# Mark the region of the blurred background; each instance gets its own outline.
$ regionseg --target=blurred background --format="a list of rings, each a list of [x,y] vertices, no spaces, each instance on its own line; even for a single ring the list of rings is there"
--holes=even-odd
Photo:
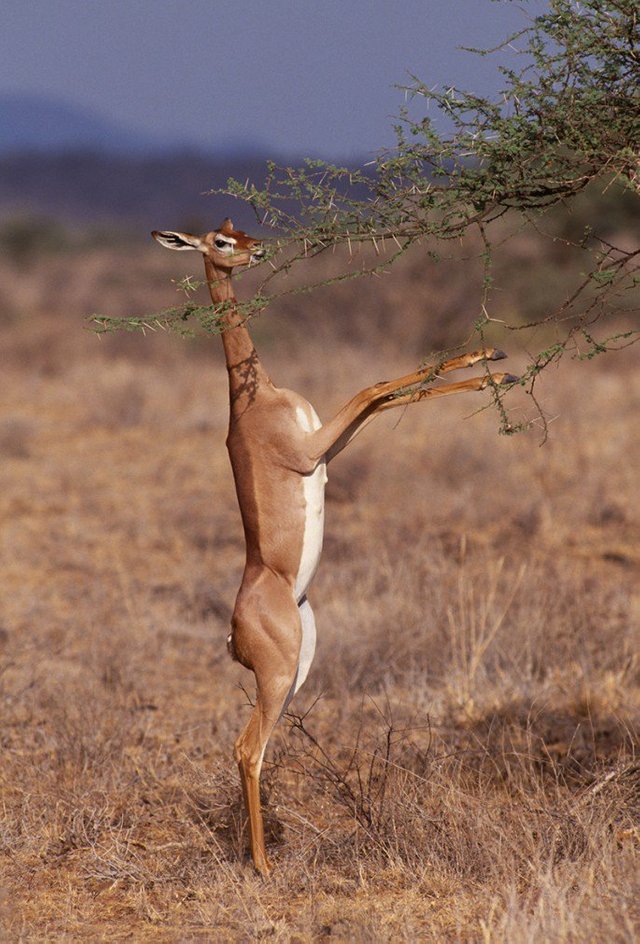
[[[287,0],[229,5],[203,0],[178,5],[150,0],[116,0],[108,5],[71,0],[51,4],[40,0],[6,0],[0,44],[0,211],[4,218],[30,212],[64,225],[107,223],[129,228],[177,225],[181,219],[215,219],[227,209],[201,192],[224,183],[229,176],[261,178],[266,157],[287,161],[308,157],[363,163],[394,143],[393,124],[403,102],[400,86],[414,73],[429,84],[466,86],[483,93],[497,92],[500,82],[495,61],[461,51],[459,45],[490,47],[521,26],[544,3],[536,0],[525,13],[516,6],[469,0],[394,3],[382,0],[349,5],[333,0],[318,5]],[[505,65],[514,57],[508,49],[498,59]]]
[[[232,177],[261,180],[268,157],[284,163],[317,156],[360,165],[392,143],[406,75],[498,95],[498,63],[509,65],[513,49],[482,59],[456,47],[494,45],[546,4],[481,0],[169,2],[164,0],[4,0],[0,46],[0,707],[2,711],[0,927],[5,940],[314,940],[537,941],[633,940],[638,916],[638,734],[640,514],[637,497],[639,348],[546,370],[535,391],[550,428],[547,443],[531,402],[519,388],[508,395],[514,420],[535,419],[529,432],[505,438],[485,396],[450,398],[380,417],[330,468],[324,558],[311,594],[320,636],[313,672],[294,703],[326,753],[327,767],[303,734],[282,724],[267,757],[268,839],[281,877],[266,885],[245,870],[241,804],[232,750],[254,682],[226,653],[225,640],[244,561],[242,533],[226,451],[227,379],[218,338],[120,332],[97,337],[86,318],[92,314],[149,316],[184,299],[175,282],[203,278],[199,253],[167,253],[148,237],[152,228],[206,231],[227,215],[251,232],[251,213],[207,192]],[[427,353],[463,343],[481,307],[483,247],[472,238],[434,257],[418,245],[386,275],[284,296],[251,324],[257,347],[275,382],[301,391],[326,420],[361,386],[411,371]],[[582,255],[570,246],[597,211],[600,231],[618,245],[631,245],[638,228],[638,204],[611,189],[583,196],[544,222],[551,239],[524,228],[504,244],[494,267],[493,312],[518,325],[545,317],[582,278]],[[507,369],[517,372],[555,336],[545,327],[509,336]],[[331,255],[301,265],[289,284],[332,277]],[[242,297],[257,283],[252,271],[238,285]]]

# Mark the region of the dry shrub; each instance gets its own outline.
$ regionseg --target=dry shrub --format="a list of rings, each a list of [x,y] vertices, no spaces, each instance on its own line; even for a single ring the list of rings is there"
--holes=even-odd
[[[27,459],[30,455],[30,443],[33,433],[33,424],[16,417],[9,417],[3,421],[0,427],[0,459]]]

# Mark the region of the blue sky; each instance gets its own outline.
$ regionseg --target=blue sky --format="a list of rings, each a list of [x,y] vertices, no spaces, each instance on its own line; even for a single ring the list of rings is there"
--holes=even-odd
[[[90,109],[128,128],[153,135],[161,144],[194,144],[204,148],[231,148],[250,145],[276,153],[345,157],[362,156],[394,143],[392,127],[403,97],[392,85],[404,82],[411,71],[430,84],[455,84],[485,93],[498,91],[497,57],[480,58],[456,49],[459,45],[490,46],[527,22],[526,17],[543,9],[545,0],[497,3],[483,0],[246,0],[3,0],[0,39],[0,92],[36,92]]]

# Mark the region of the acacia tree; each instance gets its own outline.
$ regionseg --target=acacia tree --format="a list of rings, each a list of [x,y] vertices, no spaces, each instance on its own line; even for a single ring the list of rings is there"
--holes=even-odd
[[[270,266],[255,296],[242,306],[247,318],[266,307],[274,297],[293,290],[281,288],[280,277],[300,261],[343,244],[347,248],[331,282],[386,269],[419,241],[430,250],[475,231],[480,235],[485,276],[478,312],[463,343],[483,342],[492,322],[492,273],[496,250],[492,238],[497,229],[503,242],[505,220],[513,227],[535,226],[591,185],[629,191],[640,197],[640,113],[638,0],[549,0],[546,12],[526,21],[523,29],[492,50],[468,50],[483,57],[509,47],[519,67],[500,67],[504,85],[496,101],[454,88],[434,89],[416,77],[403,87],[408,101],[396,125],[397,146],[381,152],[372,164],[359,170],[309,160],[301,167],[268,166],[264,185],[231,180],[221,192],[251,204],[260,225],[277,232]],[[548,324],[554,328],[552,343],[532,356],[522,382],[533,397],[535,380],[543,369],[566,354],[588,358],[632,343],[640,338],[640,330],[631,323],[620,330],[620,309],[633,313],[639,284],[640,248],[614,245],[599,234],[595,218],[572,244],[584,250],[584,275],[559,299],[555,308],[529,324],[501,321],[503,333]],[[219,330],[220,311],[189,303],[162,313],[156,321],[182,330],[189,315],[210,331]],[[493,388],[504,433],[521,427],[509,420],[502,399],[504,392]],[[374,260],[355,266],[350,256],[364,243],[374,248]],[[445,114],[450,132],[440,133],[431,114]],[[150,325],[149,319],[123,319],[129,328]],[[102,330],[115,326],[113,319],[99,318]],[[315,286],[303,284],[292,291],[307,291]]]

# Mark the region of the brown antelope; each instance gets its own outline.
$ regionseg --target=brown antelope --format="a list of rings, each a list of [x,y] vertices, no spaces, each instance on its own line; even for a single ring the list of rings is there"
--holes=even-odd
[[[434,387],[419,386],[451,371],[506,356],[494,348],[473,352],[364,389],[355,396],[327,424],[322,424],[313,408],[300,394],[274,386],[262,365],[245,324],[236,307],[231,278],[233,267],[250,265],[266,255],[261,242],[234,228],[227,218],[218,229],[201,236],[169,231],[151,233],[160,244],[172,250],[198,250],[203,254],[207,280],[213,304],[222,304],[222,339],[229,378],[230,418],[227,442],[246,539],[246,563],[231,622],[228,646],[231,656],[255,674],[257,691],[254,710],[234,746],[249,824],[251,856],[256,869],[265,876],[271,868],[266,852],[260,803],[259,780],[264,753],[273,728],[306,678],[314,656],[316,633],[314,616],[306,595],[320,560],[323,536],[324,496],[327,465],[350,441],[366,420],[388,409],[422,400],[486,388],[488,384],[510,384],[518,379],[506,373],[487,373],[463,381]]]

